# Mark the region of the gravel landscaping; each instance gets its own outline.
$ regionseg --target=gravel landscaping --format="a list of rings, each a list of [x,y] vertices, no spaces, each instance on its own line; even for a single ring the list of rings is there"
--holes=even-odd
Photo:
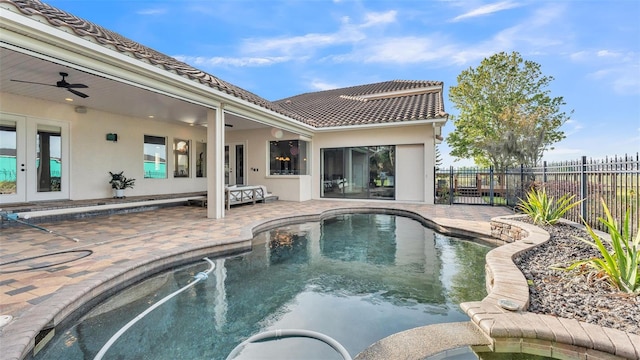
[[[606,280],[591,278],[576,271],[569,272],[550,268],[553,266],[566,267],[576,260],[586,259],[601,256],[597,250],[578,240],[575,236],[589,239],[588,235],[585,231],[569,225],[559,223],[553,226],[542,226],[551,236],[549,241],[516,257],[514,261],[524,274],[530,285],[530,304],[528,311],[536,313],[552,315],[565,318],[571,318],[640,335],[640,296],[634,296],[614,290]]]

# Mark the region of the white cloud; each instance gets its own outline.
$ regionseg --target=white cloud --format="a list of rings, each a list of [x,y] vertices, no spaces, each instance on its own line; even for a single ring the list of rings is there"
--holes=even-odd
[[[607,67],[602,68],[587,75],[589,77],[595,79],[602,83],[609,84],[616,93],[626,95],[631,95],[640,94],[640,65],[637,61],[623,62]]]
[[[570,61],[571,60],[576,62],[580,62],[585,60],[589,58],[589,53],[586,51],[579,51],[569,54]]]
[[[361,27],[369,27],[384,24],[392,23],[396,21],[397,11],[391,9],[390,11],[379,13],[372,12],[365,14],[365,22],[359,26]]]
[[[485,5],[467,12],[452,19],[453,22],[476,17],[489,15],[493,13],[506,10],[520,6],[520,4],[509,1],[502,1],[502,2],[490,4]]]
[[[596,53],[598,57],[617,57],[621,56],[621,54],[616,52],[614,52],[607,50],[601,50]]]
[[[223,66],[246,67],[251,67],[266,66],[289,61],[291,58],[283,57],[242,57],[238,58],[226,57],[212,57],[208,58],[204,57],[198,57],[178,55],[174,57],[180,61],[191,64],[195,67],[208,67]]]
[[[245,40],[241,49],[242,53],[255,54],[263,54],[267,53],[291,56],[303,54],[307,55],[319,49],[328,47],[361,42],[367,39],[367,33],[362,30],[395,22],[397,15],[397,11],[391,10],[384,12],[371,12],[365,13],[363,22],[359,24],[353,24],[351,18],[347,16],[340,18],[341,26],[337,31],[326,33],[310,33],[303,35],[288,37],[264,38],[254,38]]]
[[[342,87],[341,86],[341,85],[330,83],[320,80],[315,79],[317,80],[312,80],[309,87],[315,91],[321,91],[334,89]]]
[[[138,11],[137,14],[142,15],[161,15],[167,13],[167,9],[165,8],[152,8],[150,9],[146,9]]]
[[[262,53],[297,54],[306,53],[318,48],[358,41],[364,38],[364,35],[357,32],[346,31],[330,34],[308,34],[300,36],[275,38],[269,39],[247,39],[242,46],[243,53]]]
[[[568,137],[578,132],[584,128],[584,127],[581,122],[579,122],[573,119],[570,119],[565,122],[564,127],[567,129],[563,129],[565,133],[565,137],[566,135]]]

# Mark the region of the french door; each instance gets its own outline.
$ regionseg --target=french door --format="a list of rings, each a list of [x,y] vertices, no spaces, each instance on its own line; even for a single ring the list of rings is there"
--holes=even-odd
[[[245,166],[245,148],[244,143],[233,143],[225,145],[225,185],[245,185],[245,175],[246,171]]]
[[[0,113],[0,203],[12,203],[29,201],[69,199],[69,125],[65,122],[31,118],[9,114]]]

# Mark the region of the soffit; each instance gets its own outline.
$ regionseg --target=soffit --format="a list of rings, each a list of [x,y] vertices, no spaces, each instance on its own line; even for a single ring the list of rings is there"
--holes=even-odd
[[[208,108],[182,100],[170,97],[166,95],[143,89],[75,69],[70,67],[34,57],[9,49],[0,47],[0,61],[2,65],[0,73],[0,91],[60,103],[65,103],[72,107],[83,106],[90,111],[94,109],[139,118],[147,118],[152,115],[154,120],[161,121],[177,122],[197,125],[206,123]],[[52,86],[16,82],[11,79],[50,84],[54,84],[61,79],[60,72],[68,73],[67,82],[86,84],[88,88],[78,90],[90,96],[82,98],[73,94],[65,89]],[[231,114],[227,114],[224,120],[236,130],[265,127],[265,125],[235,116]],[[67,102],[65,98],[72,98],[73,102]]]

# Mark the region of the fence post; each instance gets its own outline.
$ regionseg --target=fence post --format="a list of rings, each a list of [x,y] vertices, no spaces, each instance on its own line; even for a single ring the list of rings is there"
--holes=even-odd
[[[494,204],[494,170],[493,166],[490,166],[489,171],[489,189],[490,205],[493,206]]]
[[[586,163],[586,156],[583,155],[582,158],[581,175],[580,188],[580,199],[581,201],[580,206],[581,216],[583,219],[587,219],[587,186]]]
[[[547,183],[547,160],[543,161],[543,185]]]
[[[452,205],[453,203],[454,189],[454,178],[453,173],[454,171],[453,166],[450,166],[450,170],[449,187],[449,205]]]
[[[521,164],[520,167],[520,182],[521,186],[519,187],[521,188],[520,193],[518,197],[520,198],[524,198],[525,196],[525,185],[524,168],[524,164]]]

